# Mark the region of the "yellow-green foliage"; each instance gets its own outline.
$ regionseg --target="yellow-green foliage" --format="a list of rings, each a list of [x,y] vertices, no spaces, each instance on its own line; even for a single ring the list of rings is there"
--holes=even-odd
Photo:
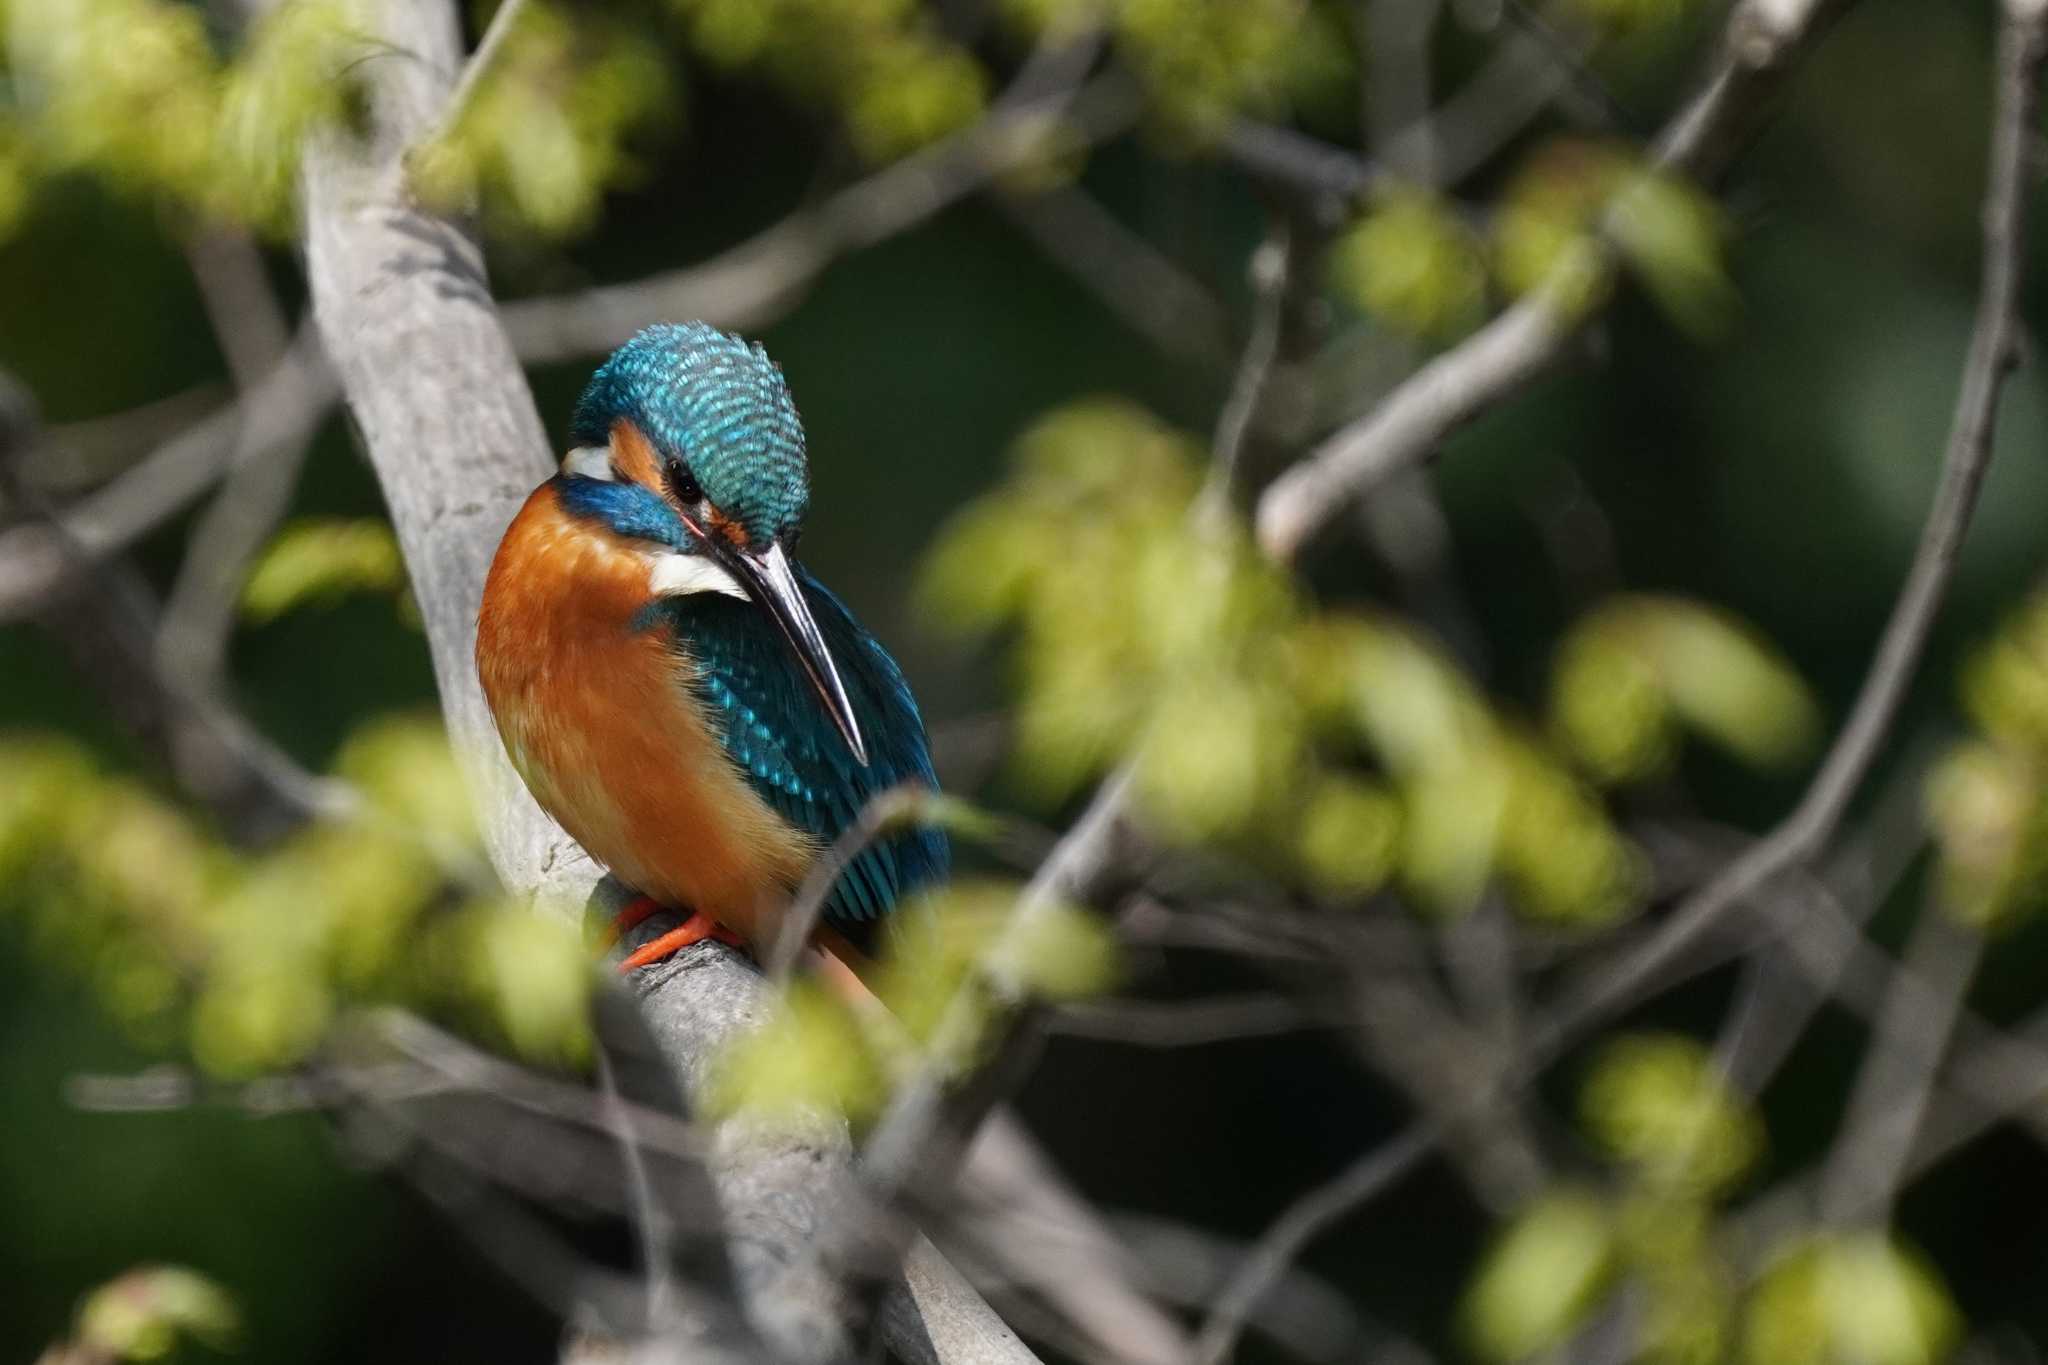
[[[1462,1321],[1475,1352],[1489,1361],[1520,1360],[1553,1349],[1580,1327],[1613,1286],[1625,1280],[1631,1285],[1642,1339],[1638,1359],[1663,1365],[1720,1365],[1737,1333],[1737,1279],[1725,1259],[1715,1221],[1717,1206],[1754,1164],[1763,1146],[1762,1125],[1750,1107],[1726,1088],[1705,1048],[1679,1035],[1648,1034],[1620,1036],[1597,1054],[1580,1093],[1580,1121],[1595,1148],[1615,1164],[1616,1181],[1609,1195],[1567,1185],[1545,1194],[1508,1225],[1479,1266],[1464,1299]]]
[[[1676,757],[1680,730],[1688,727],[1752,766],[1782,769],[1808,753],[1818,729],[1818,710],[1805,684],[1769,643],[1722,611],[1678,598],[1630,595],[1614,599],[1581,619],[1561,644],[1553,672],[1549,723],[1559,742],[1596,780],[1606,783],[1634,781],[1664,773]]]
[[[42,954],[90,983],[111,1015],[146,1044],[169,1047],[182,1040],[201,1067],[221,1076],[245,1076],[298,1063],[319,1047],[350,1008],[392,1000],[450,1014],[528,1058],[550,1064],[578,1064],[586,1054],[585,1006],[591,971],[589,954],[570,927],[501,902],[488,891],[465,792],[437,724],[385,717],[367,725],[344,745],[337,767],[365,799],[360,815],[308,824],[258,853],[232,850],[141,782],[106,772],[67,742],[30,738],[0,740],[0,912],[20,922]]]
[[[220,95],[218,63],[210,46],[201,7],[164,0],[80,0],[67,4],[33,4],[12,6],[8,53],[27,108],[33,111],[37,149],[54,170],[90,169],[125,187],[192,198],[205,195],[210,179]]]
[[[212,1282],[191,1270],[175,1266],[147,1266],[133,1269],[94,1291],[80,1306],[73,1341],[51,1354],[54,1362],[115,1360],[148,1361],[163,1359],[182,1339],[198,1340],[220,1351],[234,1346],[240,1333],[240,1316],[230,1296]]]
[[[1961,677],[1964,708],[1980,735],[1958,741],[1930,773],[1925,790],[1926,815],[1940,854],[1938,885],[1944,906],[1972,923],[1988,927],[2010,924],[2036,913],[2048,899],[2048,593],[2035,593],[1968,662]]]
[[[1312,613],[1236,524],[1197,526],[1189,511],[1201,479],[1197,445],[1126,403],[1093,401],[1055,412],[1019,438],[1010,482],[964,511],[937,545],[923,583],[924,602],[938,620],[967,635],[1009,631],[1019,696],[1016,772],[1037,799],[1057,803],[1129,752],[1137,756],[1137,792],[1158,831],[1184,843],[1220,843],[1331,894],[1361,895],[1396,875],[1428,905],[1460,911],[1496,880],[1509,886],[1526,913],[1560,921],[1599,921],[1625,911],[1641,886],[1640,862],[1595,801],[1542,747],[1499,719],[1455,667],[1390,619]],[[1386,785],[1364,782],[1355,761],[1361,753],[1382,769]]]
[[[367,59],[388,57],[357,27],[349,0],[285,0],[256,19],[231,49],[216,52],[206,31],[203,7],[174,0],[79,0],[15,7],[7,46],[21,111],[0,127],[0,232],[18,218],[37,175],[81,171],[198,214],[232,219],[282,234],[291,226],[296,176],[307,139],[320,129],[345,124],[354,108],[356,79]],[[669,64],[648,38],[595,12],[566,13],[530,5],[449,136],[414,156],[415,181],[437,203],[465,204],[478,195],[495,225],[557,237],[588,225],[603,192],[627,179],[634,168],[625,144],[671,104]]]
[[[1114,13],[1120,49],[1140,74],[1160,111],[1176,126],[1200,136],[1219,132],[1232,114],[1250,109],[1279,113],[1296,55],[1295,43],[1308,8],[1304,0],[1119,0]]]
[[[306,139],[321,128],[341,122],[350,104],[350,68],[366,51],[366,43],[354,29],[345,0],[289,0],[257,18],[239,55],[225,71],[211,190],[223,211],[282,233],[290,228],[297,170]]]
[[[1905,1244],[1880,1232],[1821,1235],[1789,1249],[1766,1271],[1751,1298],[1744,1327],[1743,1355],[1750,1365],[1779,1365],[1790,1360],[1816,1365],[1934,1365],[1947,1358],[1960,1333],[1960,1318],[1934,1267]]]
[[[707,1108],[719,1116],[744,1111],[772,1122],[825,1113],[839,1113],[856,1122],[874,1115],[884,1099],[883,1070],[853,1013],[843,1002],[814,983],[797,982],[781,996],[768,1023],[741,1036],[716,1063]]]
[[[950,1072],[973,1064],[996,1006],[989,985],[997,980],[1036,998],[1060,1002],[1095,994],[1111,985],[1116,971],[1113,941],[1096,916],[1067,906],[1040,907],[1027,922],[1014,920],[1022,889],[1017,884],[968,880],[936,890],[899,909],[892,921],[882,965],[871,984],[888,1019],[865,1017],[818,983],[800,982],[784,997],[768,1027],[741,1038],[718,1064],[713,1096],[720,1113],[744,1109],[770,1119],[834,1110],[858,1121],[876,1112],[886,1099],[885,1078],[899,1074],[938,1041],[942,1025],[963,1008],[972,1027],[947,1039],[955,1050],[936,1060]]]
[[[266,547],[252,567],[241,594],[241,613],[253,622],[266,622],[310,603],[327,603],[358,592],[392,593],[406,584],[402,555],[388,524],[376,519],[308,519],[289,524]]]
[[[200,213],[234,218],[279,232],[289,227],[295,175],[306,136],[344,116],[350,99],[350,73],[366,50],[341,0],[287,0],[254,22],[240,48],[222,57],[208,40],[203,7],[170,0],[81,0],[15,7],[8,50],[22,111],[0,130],[0,233],[18,218],[37,173],[87,172],[127,192],[152,195]]]
[[[1762,1126],[1752,1111],[1729,1091],[1706,1050],[1687,1037],[1665,1034],[1626,1035],[1607,1045],[1593,1064],[1581,1094],[1581,1124],[1600,1147],[1649,1185],[1661,1191],[1711,1196],[1723,1193],[1751,1169],[1763,1148]]]
[[[1424,338],[1447,339],[1467,329],[1481,318],[1485,301],[1486,263],[1480,241],[1445,202],[1424,190],[1404,188],[1384,194],[1358,222],[1332,243],[1328,264],[1336,291],[1364,312],[1397,329]]]
[[[913,0],[672,0],[696,49],[712,62],[731,67],[760,67],[799,96],[835,108],[845,120],[855,146],[870,159],[881,160],[904,154],[972,121],[984,108],[988,78],[974,58],[940,33],[931,13]]]
[[[558,237],[584,229],[594,219],[602,193],[630,179],[635,165],[626,148],[627,139],[673,106],[669,69],[658,51],[637,30],[582,12],[573,23],[567,11],[536,2],[523,10],[454,124],[440,140],[414,150],[410,163],[414,185],[430,202],[457,209],[481,192],[484,210],[494,221]]]
[[[1736,303],[1722,263],[1722,225],[1714,203],[1684,180],[1641,163],[1630,151],[1611,145],[1560,140],[1542,148],[1523,166],[1497,208],[1493,237],[1495,271],[1504,287],[1514,295],[1543,290],[1555,305],[1572,315],[1602,302],[1611,283],[1601,238],[1613,244],[1652,296],[1677,323],[1698,334],[1711,335],[1723,328]]]
[[[1595,1305],[1617,1267],[1617,1244],[1609,1212],[1596,1195],[1568,1188],[1545,1195],[1507,1226],[1485,1256],[1459,1310],[1463,1334],[1474,1353],[1486,1361],[1520,1361],[1561,1343]]]

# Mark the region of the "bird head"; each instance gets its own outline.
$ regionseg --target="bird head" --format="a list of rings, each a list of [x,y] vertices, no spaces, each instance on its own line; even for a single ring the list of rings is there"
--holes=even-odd
[[[575,408],[572,431],[575,447],[563,461],[563,507],[605,533],[634,543],[650,557],[650,587],[659,596],[714,592],[745,599],[770,616],[857,760],[866,764],[865,746],[843,683],[788,557],[808,506],[809,484],[804,431],[782,374],[760,347],[700,322],[651,326],[625,343],[596,371]]]

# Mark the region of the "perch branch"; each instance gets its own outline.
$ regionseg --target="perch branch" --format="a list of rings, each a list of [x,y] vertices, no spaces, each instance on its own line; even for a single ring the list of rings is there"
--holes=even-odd
[[[454,6],[382,2],[364,5],[364,25],[395,54],[364,63],[370,114],[365,138],[325,136],[308,147],[303,184],[306,262],[316,321],[386,498],[421,607],[448,728],[479,803],[488,851],[507,886],[557,905],[581,907],[598,875],[594,866],[532,803],[503,755],[471,661],[476,615],[493,547],[522,499],[553,470],[548,445],[514,350],[491,299],[479,247],[459,226],[422,210],[407,191],[402,160],[443,106],[458,50]],[[791,1360],[839,1360],[851,1354],[842,1289],[822,1267],[814,1231],[840,1215],[837,1200],[848,1173],[843,1125],[829,1116],[803,1134],[765,1134],[736,1119],[711,1128],[712,1166],[746,1318],[767,1343],[763,1354]],[[688,1093],[698,1093],[715,1048],[765,1014],[767,988],[739,956],[715,947],[697,950],[634,981],[648,1029]],[[912,1313],[885,1315],[892,1347],[914,1359],[1030,1360],[1024,1351],[933,1357],[949,1325],[973,1324],[985,1345],[999,1338],[985,1305],[929,1265],[913,1264]]]

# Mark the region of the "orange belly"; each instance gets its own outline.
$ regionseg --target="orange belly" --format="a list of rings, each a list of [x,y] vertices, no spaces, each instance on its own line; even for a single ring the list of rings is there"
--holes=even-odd
[[[502,541],[485,586],[476,657],[483,686],[511,760],[539,804],[598,861],[634,889],[676,908],[704,913],[758,943],[817,853],[815,843],[765,804],[730,760],[687,687],[690,663],[664,629],[635,629],[635,615],[649,602],[648,557],[562,513],[550,484],[531,495]]]

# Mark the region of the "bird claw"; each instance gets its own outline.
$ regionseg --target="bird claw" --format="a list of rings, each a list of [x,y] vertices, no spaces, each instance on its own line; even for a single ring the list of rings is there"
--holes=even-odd
[[[618,971],[623,975],[664,960],[685,948],[709,938],[737,948],[745,949],[744,940],[734,931],[700,913],[693,913],[679,926],[641,945],[619,963]],[[623,908],[614,921],[608,946],[656,912],[666,909],[648,897],[640,896]]]

